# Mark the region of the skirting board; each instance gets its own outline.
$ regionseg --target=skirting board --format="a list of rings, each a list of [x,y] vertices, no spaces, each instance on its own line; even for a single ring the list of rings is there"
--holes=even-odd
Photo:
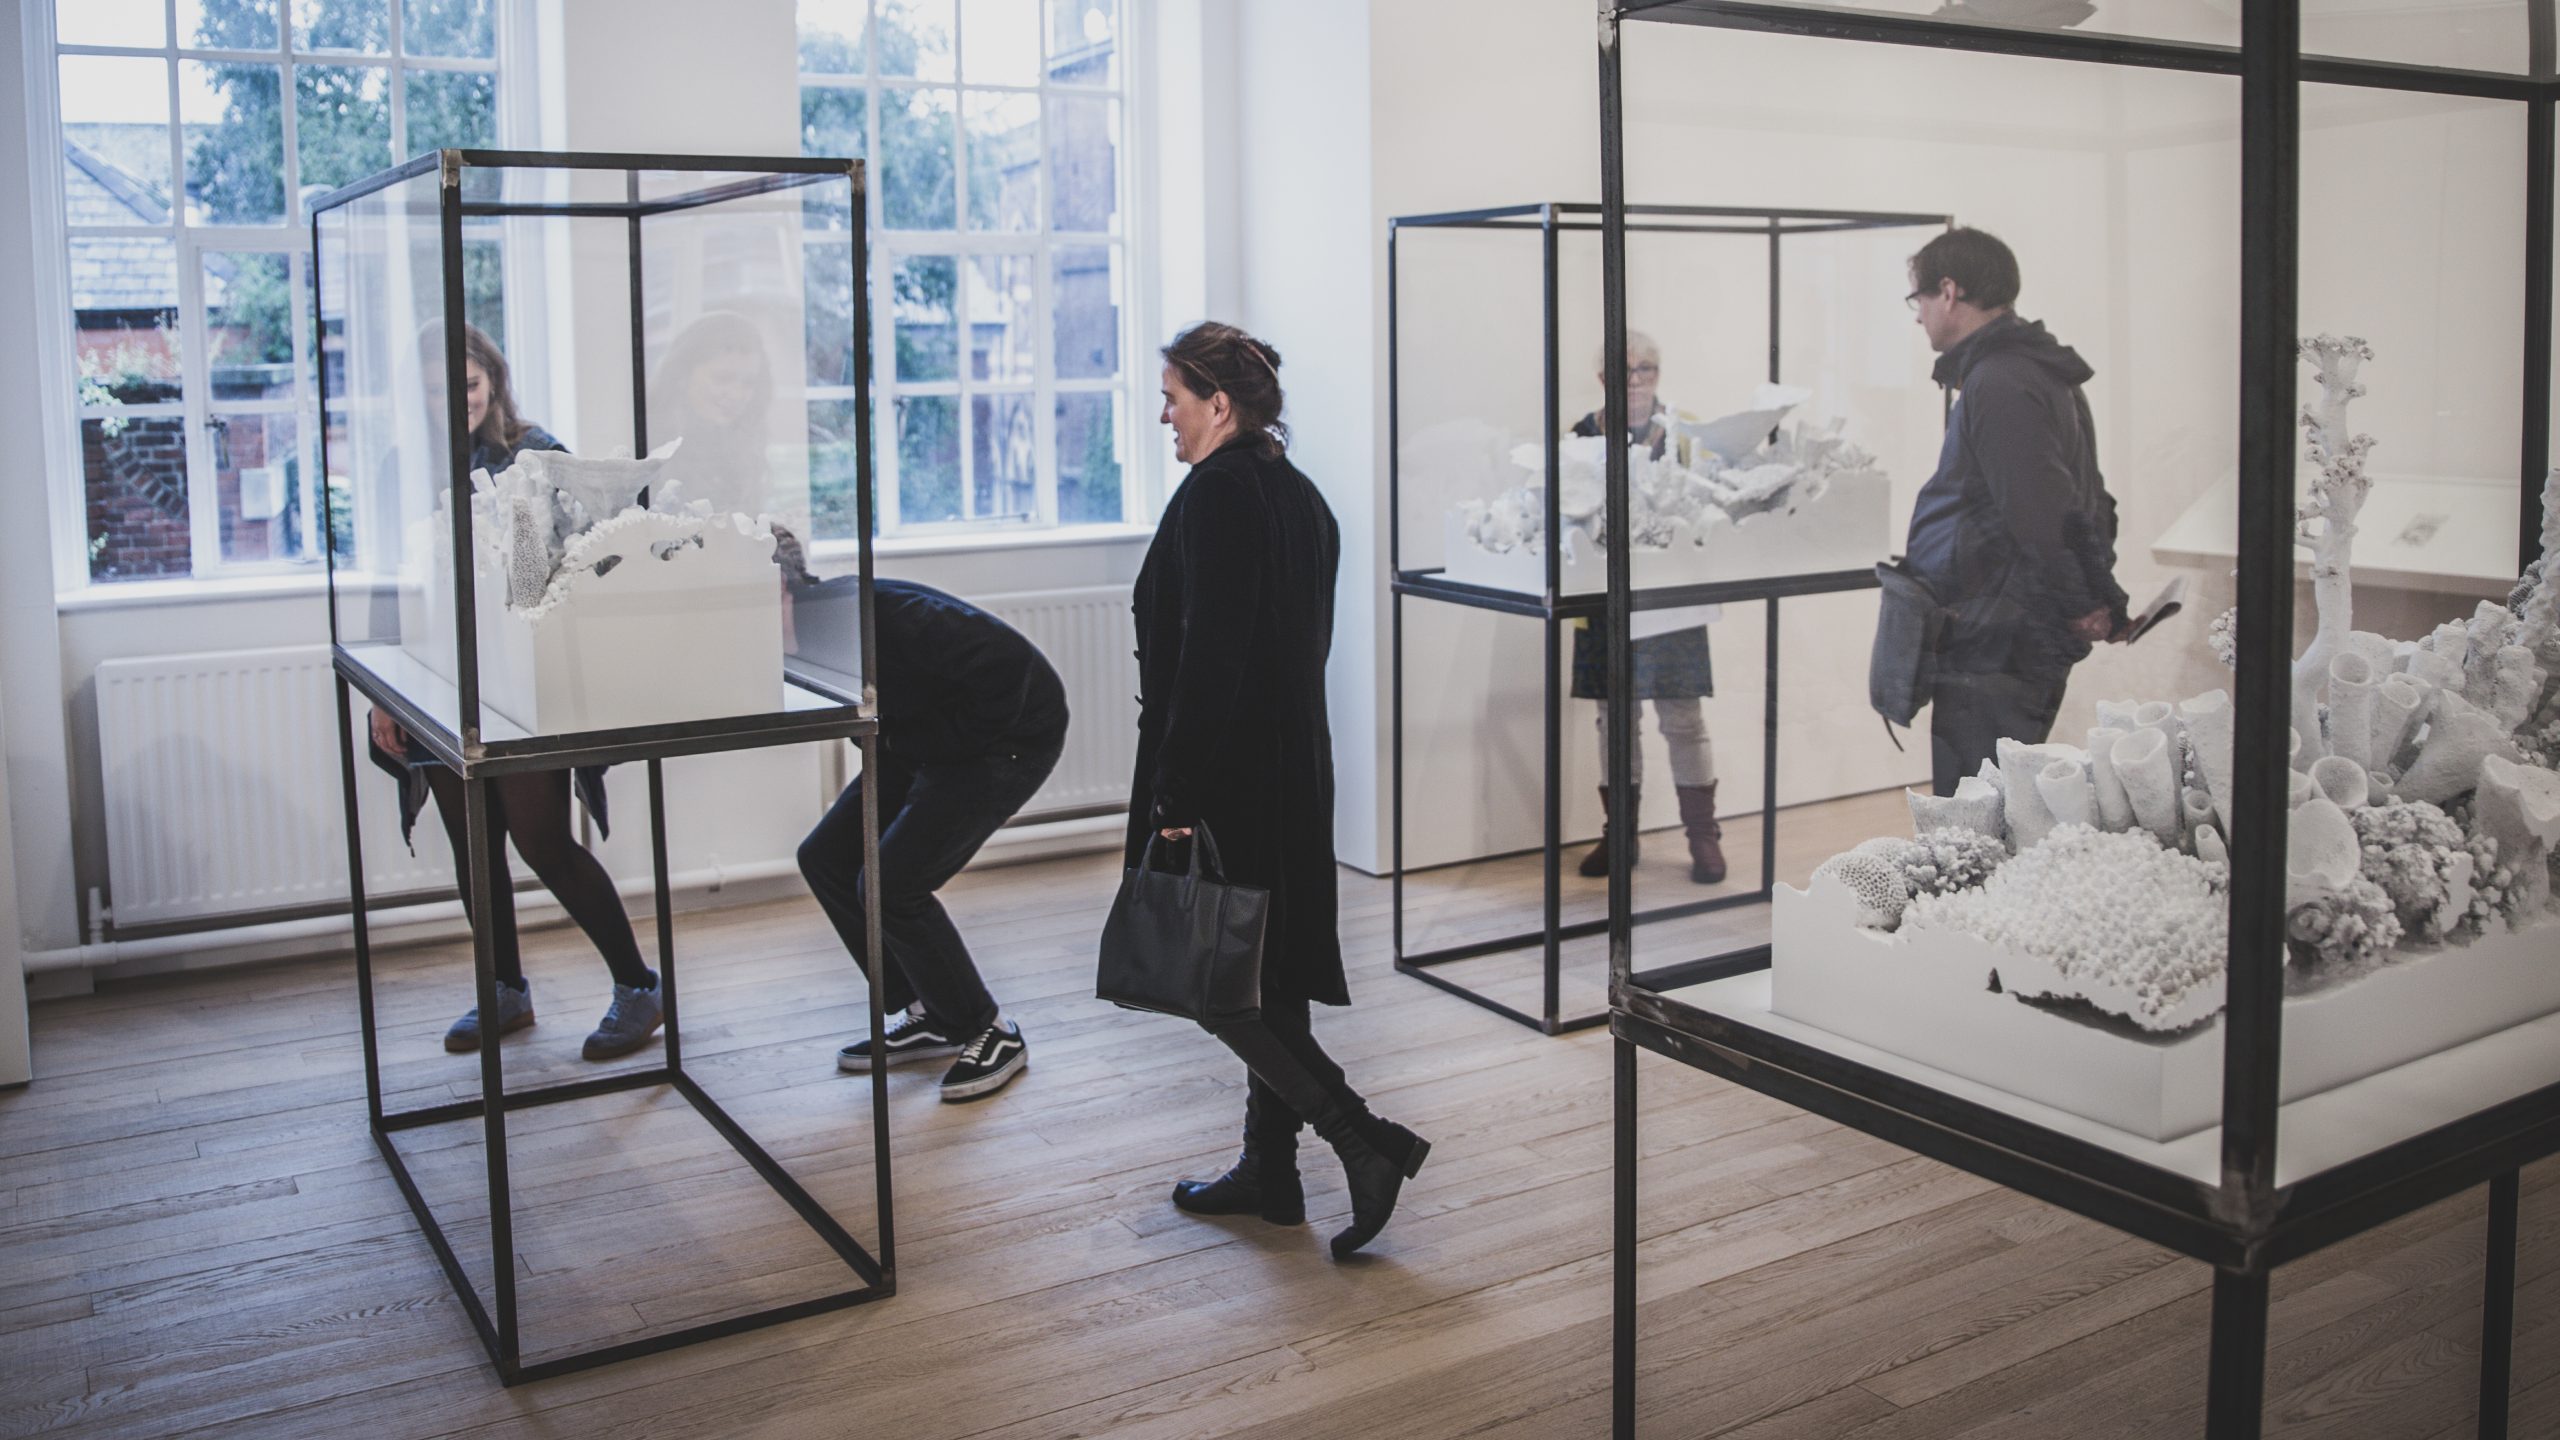
[[[1773,897],[1772,1010],[1777,1014],[2155,1141],[2169,1141],[2219,1123],[2223,1028],[2219,1017],[2178,1036],[2154,1039],[2084,1023],[1989,990],[1989,975],[2009,958],[2001,947],[1945,932],[1887,933],[1859,927],[1844,905],[1781,884]],[[2560,1010],[2560,924],[2548,919],[2530,930],[2487,935],[2469,945],[2414,955],[2350,983],[2286,1000],[2280,1098],[2287,1104]]]
[[[1835,475],[1818,496],[1795,506],[1709,527],[1700,541],[1691,542],[1684,529],[1669,548],[1636,547],[1631,559],[1633,584],[1639,590],[1863,569],[1887,557],[1893,532],[1889,478],[1879,470]],[[1453,512],[1445,518],[1446,579],[1532,595],[1546,593],[1544,549],[1525,545],[1496,555],[1481,548],[1465,534],[1462,519]],[[1576,532],[1568,542],[1559,578],[1559,594],[1580,595],[1606,591],[1605,550]]]

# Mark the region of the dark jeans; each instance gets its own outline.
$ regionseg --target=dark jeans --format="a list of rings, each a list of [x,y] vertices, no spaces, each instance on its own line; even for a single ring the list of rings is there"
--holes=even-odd
[[[1344,1070],[1327,1055],[1312,1035],[1310,1004],[1305,998],[1265,998],[1259,1020],[1211,1026],[1211,1032],[1249,1066],[1248,1126],[1263,1140],[1286,1143],[1293,1139],[1303,1122],[1312,1122],[1332,1107],[1350,1115],[1365,1113],[1365,1100],[1349,1086]]]
[[[2067,687],[2068,671],[2019,674],[1940,670],[1932,695],[1931,742],[1934,793],[1949,796],[1963,778],[1976,774],[1985,760],[1996,759],[1996,741],[2004,736],[2026,744],[2043,743],[2049,736]]]
[[[518,944],[513,886],[505,851],[508,841],[600,951],[617,983],[644,989],[656,985],[656,974],[645,965],[616,887],[601,862],[576,839],[570,824],[570,772],[556,770],[503,776],[487,782],[489,888],[495,904],[489,922],[497,978],[520,989],[524,982]],[[468,866],[463,782],[450,768],[425,767],[427,784],[450,843],[458,872]],[[460,885],[467,914],[471,908],[468,879]]]
[[[955,926],[933,892],[956,875],[992,834],[1036,793],[1058,761],[1064,736],[1039,741],[1019,753],[915,764],[881,753],[876,780],[880,820],[881,927],[890,965],[882,977],[884,1002],[892,1011],[920,1003],[928,1019],[944,1034],[966,1038],[993,1024],[999,1011]],[[862,776],[851,783],[798,849],[799,867],[846,947],[865,973],[861,816],[863,786],[876,777]]]

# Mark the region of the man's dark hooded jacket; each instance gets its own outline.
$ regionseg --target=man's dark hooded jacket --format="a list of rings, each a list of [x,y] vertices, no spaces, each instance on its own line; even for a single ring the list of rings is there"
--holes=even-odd
[[[2126,598],[2112,577],[2118,517],[2099,470],[2092,416],[2081,387],[2095,372],[2075,351],[2055,340],[2041,325],[2004,312],[1940,356],[1933,378],[1960,393],[1947,423],[1938,469],[1916,499],[1906,547],[1910,565],[1955,615],[1941,653],[1941,667],[1962,671],[2055,675],[2088,655],[2091,646],[2071,633],[2070,621],[2104,607],[2122,623]]]

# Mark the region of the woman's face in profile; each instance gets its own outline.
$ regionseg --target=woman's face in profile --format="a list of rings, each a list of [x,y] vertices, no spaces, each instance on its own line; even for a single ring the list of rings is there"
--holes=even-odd
[[[465,360],[467,428],[472,435],[478,435],[489,410],[491,393],[489,376],[478,362]]]
[[[732,426],[748,418],[758,402],[760,374],[759,357],[743,350],[719,353],[697,367],[687,381],[686,400],[695,417],[717,426]]]
[[[1206,400],[1193,393],[1178,368],[1169,364],[1163,369],[1161,381],[1164,404],[1159,421],[1173,431],[1176,460],[1186,464],[1197,464],[1216,448],[1218,433],[1227,418],[1223,392]]]

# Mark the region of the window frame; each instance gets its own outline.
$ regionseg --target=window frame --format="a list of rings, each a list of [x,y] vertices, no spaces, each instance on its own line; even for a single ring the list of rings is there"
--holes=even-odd
[[[389,151],[395,161],[407,154],[408,82],[419,73],[492,75],[496,144],[505,146],[526,107],[517,94],[529,77],[522,41],[524,0],[491,0],[492,55],[487,58],[407,54],[403,0],[385,0],[386,47],[380,54],[299,48],[290,0],[276,0],[277,39],[273,47],[242,49],[195,46],[181,37],[177,0],[159,0],[165,35],[158,47],[63,43],[58,38],[55,0],[27,0],[21,11],[30,158],[36,304],[48,318],[35,337],[49,471],[55,590],[65,595],[128,584],[158,585],[320,579],[319,494],[317,364],[308,281],[309,219],[301,210],[296,67],[379,70],[384,79]],[[78,56],[155,60],[163,65],[169,91],[170,217],[160,225],[72,226],[67,215],[60,61]],[[175,262],[181,397],[177,401],[95,406],[78,400],[77,316],[73,311],[69,254],[75,239],[121,237],[166,240]],[[89,419],[183,417],[190,544],[187,574],[100,581],[91,574],[84,434]],[[186,131],[179,68],[187,62],[276,66],[284,214],[272,223],[190,222],[186,216]],[[294,391],[289,397],[219,401],[212,395],[211,328],[202,282],[206,257],[221,254],[285,255],[291,304]],[[307,543],[302,557],[235,561],[223,557],[215,417],[270,414],[292,416]],[[509,304],[518,289],[510,265]]]
[[[878,0],[863,7],[862,73],[836,74],[804,69],[795,42],[796,110],[818,89],[862,93],[870,274],[876,539],[927,546],[974,537],[1016,536],[1072,542],[1145,524],[1156,514],[1161,457],[1137,442],[1145,416],[1139,382],[1154,379],[1131,364],[1154,320],[1153,258],[1141,207],[1150,155],[1138,141],[1148,94],[1149,5],[1119,0],[1114,40],[1118,80],[1108,87],[1053,82],[1048,75],[1048,36],[1040,37],[1041,74],[1031,85],[978,84],[967,79],[966,21],[953,28],[951,80],[880,74]],[[952,230],[892,229],[885,223],[885,187],[880,177],[883,95],[918,91],[952,97]],[[1038,224],[1019,232],[969,228],[970,166],[969,100],[982,95],[1028,96],[1037,105]],[[1047,135],[1052,99],[1100,99],[1117,106],[1113,198],[1118,232],[1059,230]],[[1062,379],[1057,375],[1054,280],[1060,252],[1098,248],[1115,257],[1122,285],[1116,308],[1120,372],[1114,377]],[[1111,396],[1123,459],[1118,516],[1062,522],[1058,512],[1057,404],[1061,396]],[[996,256],[1029,262],[1036,321],[1030,380],[979,381],[971,376],[970,299],[976,288],[975,262]],[[957,408],[960,518],[911,521],[902,516],[898,400],[951,397]],[[954,365],[948,379],[900,380],[897,370],[894,276],[908,258],[951,258],[959,271],[953,297]],[[975,399],[998,395],[1026,396],[1033,412],[1033,510],[1028,517],[974,515]],[[852,554],[850,536],[818,540],[811,549],[820,559]],[[810,387],[808,401],[850,400],[850,387]],[[848,232],[809,230],[803,244],[851,243]]]

